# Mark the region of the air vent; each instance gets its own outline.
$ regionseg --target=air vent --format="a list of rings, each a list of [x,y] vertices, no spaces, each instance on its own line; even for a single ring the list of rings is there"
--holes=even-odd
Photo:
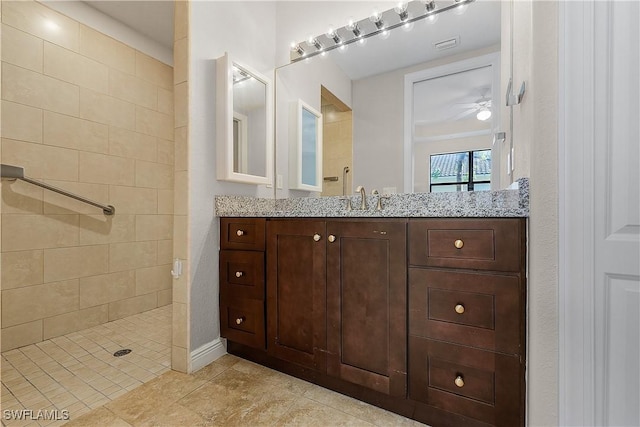
[[[453,48],[458,46],[459,44],[459,36],[450,39],[444,40],[437,42],[433,43],[436,50],[444,50]]]

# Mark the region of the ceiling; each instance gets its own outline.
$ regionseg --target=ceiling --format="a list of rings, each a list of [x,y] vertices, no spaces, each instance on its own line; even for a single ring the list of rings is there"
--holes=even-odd
[[[174,5],[172,0],[86,0],[84,3],[122,23],[162,45],[170,50],[173,50],[173,37]]]

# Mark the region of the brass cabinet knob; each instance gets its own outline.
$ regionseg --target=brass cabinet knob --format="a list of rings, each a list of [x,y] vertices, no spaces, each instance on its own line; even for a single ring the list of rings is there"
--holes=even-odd
[[[458,249],[461,249],[464,245],[464,241],[459,239],[454,242],[454,246]]]
[[[328,241],[332,243],[335,242],[336,238],[336,236],[334,235],[329,235],[328,237]]]
[[[242,324],[245,320],[245,317],[240,317],[236,319],[236,324],[238,325]]]
[[[316,242],[320,241],[321,237],[321,235],[320,235],[316,233],[315,235],[314,233],[313,240]]]
[[[243,276],[245,274],[241,271],[237,271],[235,274],[236,277],[239,278]]]
[[[461,375],[459,375],[455,378],[454,382],[457,387],[462,388],[464,385],[464,381]]]
[[[243,230],[239,229],[236,231],[236,235],[239,236],[239,237],[244,235],[246,233]]]
[[[456,313],[461,314],[463,314],[465,311],[465,307],[461,304],[457,304],[454,309]]]

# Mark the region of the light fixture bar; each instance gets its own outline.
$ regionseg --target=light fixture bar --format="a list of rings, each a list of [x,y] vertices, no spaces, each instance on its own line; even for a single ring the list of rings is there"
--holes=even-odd
[[[349,39],[339,38],[340,42],[333,45],[324,47],[313,52],[308,52],[303,49],[300,44],[295,44],[293,49],[291,50],[292,56],[297,53],[299,57],[292,57],[291,62],[297,62],[359,41],[406,25],[456,8],[462,5],[466,5],[476,0],[457,0],[443,7],[435,8],[435,2],[431,2],[426,5],[424,13],[420,15],[380,28],[376,27],[374,31],[366,33],[358,26],[358,22],[354,23],[360,35],[356,35],[349,25],[342,27],[347,32],[354,34],[354,37]],[[380,14],[380,18],[382,21],[382,15],[390,11],[397,15],[393,8]],[[332,31],[337,35],[338,29]]]

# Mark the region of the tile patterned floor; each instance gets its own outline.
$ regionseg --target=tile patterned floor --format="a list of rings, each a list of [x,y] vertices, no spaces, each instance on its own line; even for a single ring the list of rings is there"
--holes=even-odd
[[[421,426],[422,424],[340,394],[230,355],[226,355],[194,374],[188,375],[170,371],[97,409],[67,423],[64,427],[127,426],[224,426],[228,427],[241,426],[253,427],[258,426]]]
[[[172,309],[169,305],[160,308],[81,331],[2,353],[0,370],[2,386],[1,402],[3,426],[57,426],[65,423],[63,410],[68,411],[70,419],[74,419],[119,397],[170,370],[171,321]],[[114,351],[127,347],[133,350],[130,354],[119,358],[113,356]],[[6,411],[17,411],[28,420],[11,419]],[[48,411],[47,416],[37,411]],[[19,412],[30,409],[32,413]],[[59,418],[54,420],[43,418]]]

